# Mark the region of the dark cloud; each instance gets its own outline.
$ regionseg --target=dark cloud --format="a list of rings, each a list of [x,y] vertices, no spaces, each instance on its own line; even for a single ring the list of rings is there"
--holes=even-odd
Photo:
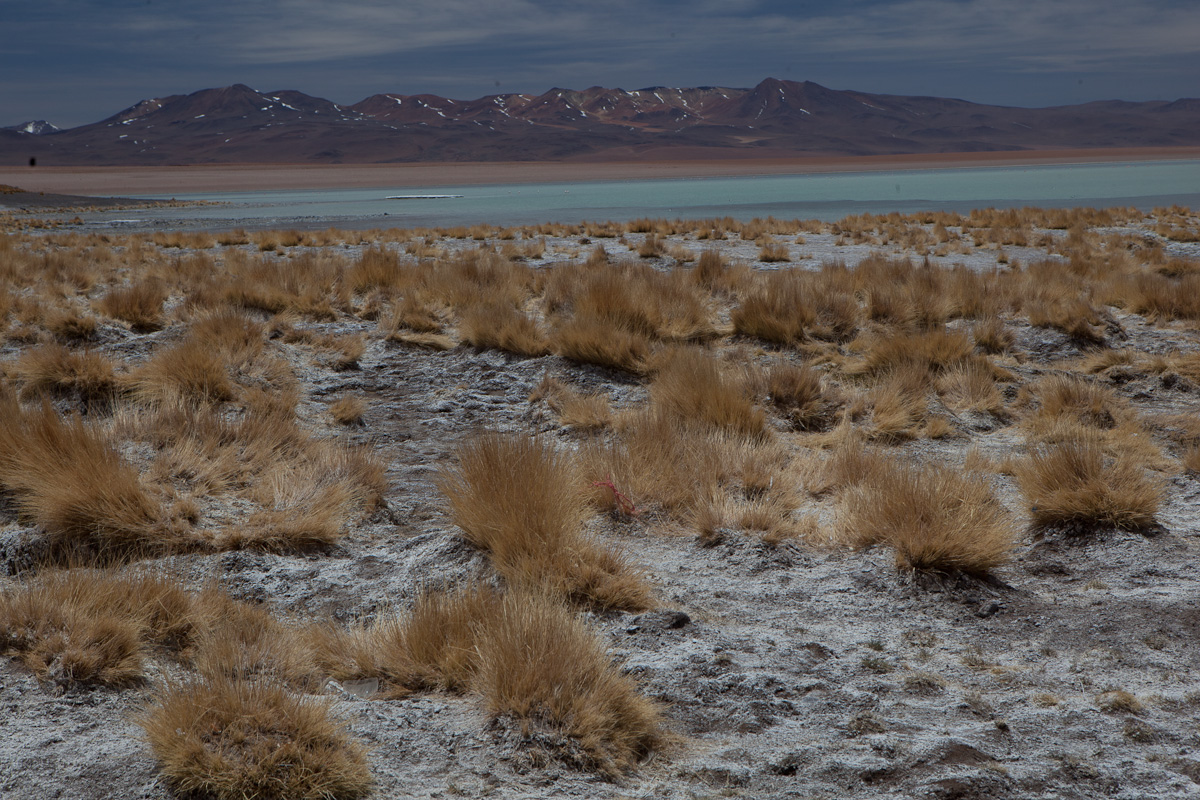
[[[541,92],[552,86],[751,85],[769,76],[886,93],[944,95],[991,103],[1043,105],[1122,97],[1134,100],[1200,95],[1200,5],[1174,0],[906,0],[902,2],[783,2],[776,0],[616,0],[606,3],[549,2],[545,0],[375,0],[335,3],[319,0],[218,0],[186,4],[152,0],[105,2],[0,0],[0,125],[41,116],[64,126],[94,121],[144,98],[242,82],[263,89],[293,88],[348,103],[378,91],[433,92],[468,99],[497,91]]]

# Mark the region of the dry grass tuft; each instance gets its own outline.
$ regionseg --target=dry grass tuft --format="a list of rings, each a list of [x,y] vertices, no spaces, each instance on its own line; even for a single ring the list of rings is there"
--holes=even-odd
[[[501,603],[501,592],[484,584],[475,583],[455,590],[423,592],[406,615],[382,617],[368,627],[356,627],[346,630],[331,624],[313,628],[309,633],[318,666],[336,680],[376,678],[381,681],[382,696],[397,698],[416,691],[435,690],[461,692],[470,691],[478,666],[478,642],[486,635]]]
[[[117,381],[111,360],[102,355],[89,351],[77,352],[56,344],[49,344],[24,353],[17,361],[15,373],[22,386],[21,393],[23,397],[31,397],[43,394],[58,395],[75,395],[87,408],[93,404],[110,402],[117,390]]]
[[[160,281],[148,280],[122,289],[114,289],[96,302],[96,309],[106,316],[127,322],[136,332],[150,332],[160,329],[164,324],[163,305],[167,297],[167,289]]]
[[[262,682],[221,678],[168,683],[138,720],[166,782],[179,794],[229,800],[252,798],[295,798],[299,800],[331,800],[366,796],[372,785],[365,748],[349,738],[343,726],[332,715],[327,701],[292,695],[283,687]]]
[[[473,584],[454,590],[423,593],[407,614],[375,621],[374,625],[343,630],[328,624],[309,631],[319,665],[337,680],[379,678],[383,697],[401,697],[413,691],[437,690],[481,693],[492,715],[519,719],[524,726],[538,726],[568,738],[557,757],[613,774],[632,766],[661,741],[659,713],[653,704],[639,695],[635,685],[615,668],[601,640],[563,604],[538,592],[511,591],[504,595],[487,585]]]
[[[556,603],[529,594],[507,594],[494,620],[489,624],[487,636],[479,643],[479,672],[476,685],[485,697],[489,711],[496,716],[513,716],[523,721],[549,725],[577,742],[580,752],[569,754],[584,764],[613,774],[633,766],[661,742],[661,725],[657,708],[638,693],[635,684],[614,666],[601,640],[567,609]]]
[[[0,487],[16,496],[18,511],[64,544],[76,544],[121,550],[158,547],[167,544],[171,538],[162,523],[163,511],[141,484],[136,471],[120,457],[106,436],[77,416],[65,421],[47,404],[28,412],[21,410],[14,399],[0,394],[0,417],[6,421],[0,428]]]
[[[141,402],[197,404],[217,403],[234,399],[234,385],[219,350],[210,346],[200,338],[191,337],[176,345],[159,351],[148,361],[130,374],[128,381],[133,396]]]
[[[757,260],[761,262],[768,263],[790,262],[792,259],[787,245],[779,242],[768,242],[761,247],[758,254]]]
[[[1004,353],[1010,351],[1015,343],[1015,332],[997,316],[989,316],[976,322],[972,328],[972,333],[976,346],[985,353],[992,354]]]
[[[330,404],[329,409],[330,414],[335,421],[341,425],[356,426],[363,424],[363,417],[366,411],[366,403],[363,398],[355,396],[345,396]]]
[[[499,572],[511,585],[548,591],[573,601],[608,608],[635,610],[649,606],[649,591],[639,575],[618,552],[589,539],[581,529],[588,514],[584,480],[574,460],[547,441],[526,436],[484,433],[467,442],[458,451],[459,464],[442,473],[439,485],[449,501],[454,520],[472,544],[487,552]]]
[[[732,310],[731,321],[737,333],[779,344],[788,345],[804,340],[808,330],[817,324],[817,316],[807,275],[793,270],[780,270],[758,278],[752,288],[741,297],[740,304]]]
[[[754,406],[744,381],[733,375],[712,357],[695,348],[679,348],[663,354],[661,360],[663,364],[655,376],[650,388],[651,398],[654,405],[665,412],[690,423],[748,435],[758,435],[764,432],[765,416],[762,411]]]
[[[490,348],[527,356],[545,355],[549,350],[547,339],[535,321],[511,304],[484,301],[472,304],[463,311],[458,325],[460,338],[466,343],[479,348]]]
[[[1110,525],[1118,528],[1143,529],[1152,525],[1162,499],[1162,485],[1147,475],[1143,462],[1135,456],[1124,454],[1114,459],[1106,456],[1102,445],[1095,436],[1066,441],[1034,451],[1027,460],[1017,466],[1016,477],[1029,505],[1034,523],[1041,526],[1061,525],[1082,526]]]
[[[560,424],[567,427],[585,430],[593,430],[608,427],[612,421],[612,411],[609,399],[606,395],[584,394],[576,391],[559,380],[546,375],[530,396],[530,402],[544,401],[559,417]]]
[[[795,429],[805,431],[822,430],[830,425],[839,402],[825,391],[820,373],[805,365],[798,365],[783,361],[772,364],[766,375],[766,391],[771,402]]]
[[[573,361],[593,364],[637,374],[644,372],[651,349],[650,339],[643,334],[615,328],[598,319],[590,317],[577,317],[561,324],[553,331],[551,339],[555,352]]]
[[[181,656],[191,653],[203,630],[215,620],[204,604],[211,596],[200,596],[185,590],[177,580],[162,574],[137,570],[105,570],[76,567],[69,569],[47,570],[0,593],[0,653],[15,657],[41,680],[66,688],[78,685],[125,686],[143,681],[143,658],[151,647],[162,648]]]
[[[980,476],[961,473],[941,466],[892,463],[873,470],[869,477],[853,486],[842,495],[841,538],[856,549],[884,543],[894,548],[897,568],[927,571],[981,574],[1005,563],[1010,557],[1016,541],[1016,531],[1010,516],[994,496],[988,483]]]

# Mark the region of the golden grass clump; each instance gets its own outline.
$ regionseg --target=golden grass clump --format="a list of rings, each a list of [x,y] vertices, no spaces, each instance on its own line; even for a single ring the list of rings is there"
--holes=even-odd
[[[615,774],[633,766],[661,742],[661,721],[655,705],[640,695],[634,683],[614,666],[601,639],[569,610],[554,601],[527,594],[509,592],[488,625],[487,635],[479,643],[479,671],[475,682],[493,716],[512,716],[524,721],[549,725],[577,742],[580,752],[575,758],[584,765]]]
[[[438,484],[448,500],[454,520],[472,544],[487,552],[496,568],[512,587],[535,587],[573,601],[603,608],[634,610],[649,606],[649,589],[620,553],[587,537],[582,530],[588,511],[583,477],[573,459],[544,439],[488,432],[474,437],[458,449],[458,465],[443,471]]]
[[[759,251],[757,260],[761,262],[767,263],[790,262],[792,259],[787,245],[779,242],[768,242],[763,244]]]
[[[127,686],[144,680],[143,658],[151,647],[163,649],[183,658],[191,654],[203,631],[218,620],[209,606],[216,593],[188,592],[177,579],[164,574],[140,570],[74,568],[45,570],[0,592],[0,653],[14,657],[40,679],[67,688],[77,685]]]
[[[299,800],[338,800],[366,796],[372,785],[365,747],[352,740],[341,723],[332,715],[328,701],[293,695],[284,687],[256,680],[247,681],[225,678],[169,682],[137,720],[168,784],[180,795],[213,797],[217,800],[243,800],[247,798],[295,798]]]
[[[472,583],[458,589],[423,591],[407,613],[381,617],[368,626],[357,626],[346,629],[330,624],[311,627],[307,634],[318,666],[335,680],[379,679],[381,696],[397,698],[413,692],[431,690],[465,692],[471,689],[478,666],[478,643],[487,633],[501,603],[501,592],[483,583]]]
[[[551,334],[551,342],[555,352],[572,361],[595,364],[613,369],[639,374],[645,371],[647,360],[651,352],[651,341],[643,334],[613,327],[599,318],[577,316],[558,325]]]
[[[784,361],[778,361],[769,368],[765,377],[767,394],[771,402],[795,429],[805,431],[822,430],[830,424],[838,404],[837,400],[826,391],[820,373],[806,365],[798,365]]]
[[[997,316],[987,316],[975,323],[971,329],[973,338],[977,347],[985,353],[990,354],[998,354],[1010,351],[1015,343],[1015,334],[1007,324]]]
[[[969,337],[960,332],[938,328],[908,333],[893,331],[886,335],[878,334],[865,337],[865,351],[860,363],[854,365],[847,371],[853,374],[877,375],[895,370],[918,369],[932,375],[968,361],[972,355],[972,343]]]
[[[300,451],[289,459],[282,459],[283,453],[275,452],[275,459],[249,491],[250,498],[258,503],[261,509],[251,514],[243,525],[227,528],[216,537],[214,544],[220,549],[252,548],[277,552],[293,552],[329,547],[342,537],[345,526],[357,509],[373,509],[381,503],[386,487],[386,474],[382,463],[365,451],[342,449],[331,443],[305,442],[300,443]]]
[[[337,680],[380,679],[380,697],[395,698],[419,691],[479,692],[493,716],[513,718],[566,737],[559,758],[614,774],[630,767],[661,742],[661,721],[656,707],[638,693],[636,686],[614,666],[601,639],[559,600],[534,591],[499,591],[485,584],[473,583],[457,589],[421,593],[410,612],[346,630],[330,625],[316,626],[308,632],[320,667]]]
[[[612,421],[612,411],[609,399],[606,395],[581,393],[547,374],[531,394],[529,401],[535,403],[544,400],[551,410],[559,416],[560,425],[583,430],[593,430],[608,427]]]
[[[677,348],[661,354],[662,365],[655,374],[650,390],[652,403],[659,409],[689,423],[751,435],[758,435],[764,431],[765,414],[753,404],[744,381],[740,380],[714,358],[695,348]]]
[[[1143,462],[1135,456],[1126,454],[1113,458],[1106,456],[1103,446],[1095,435],[1082,437],[1037,449],[1016,467],[1016,479],[1027,501],[1034,524],[1041,526],[1066,525],[1076,527],[1106,525],[1124,529],[1143,529],[1152,525],[1162,500],[1163,488],[1160,483],[1147,475]]]
[[[220,351],[199,338],[191,337],[178,344],[158,351],[144,364],[129,374],[128,384],[134,397],[145,403],[217,403],[234,399],[234,385]]]
[[[513,305],[502,302],[489,302],[485,300],[470,305],[462,311],[458,327],[460,337],[463,342],[479,348],[490,348],[527,356],[545,355],[549,350],[547,339],[535,321]]]
[[[168,294],[165,284],[156,280],[147,280],[127,287],[110,290],[106,295],[96,302],[96,309],[106,316],[127,322],[135,332],[149,332],[157,330],[164,325],[163,306]]]
[[[769,342],[786,345],[797,343],[806,337],[806,331],[817,324],[817,316],[808,282],[808,275],[795,270],[783,270],[760,276],[749,290],[740,299],[739,305],[732,311],[731,320],[736,333],[762,339]]]
[[[22,397],[34,397],[42,394],[59,395],[75,395],[86,405],[111,400],[117,390],[117,380],[111,360],[104,356],[89,350],[75,351],[58,344],[48,344],[21,354],[16,364],[15,373],[22,386],[21,391]]]
[[[338,399],[329,405],[330,416],[339,424],[350,426],[363,424],[363,418],[366,411],[366,402],[362,397],[348,395]]]
[[[849,488],[841,496],[841,538],[853,548],[863,548],[881,544],[894,548],[897,567],[901,569],[952,573],[983,574],[1007,562],[1016,543],[1016,530],[1010,515],[996,499],[987,481],[981,476],[963,473],[938,465],[918,465],[893,462],[872,470],[867,477]]]
[[[0,416],[5,422],[0,428],[0,487],[14,495],[19,512],[64,544],[78,544],[106,549],[152,549],[167,544],[171,538],[164,525],[162,509],[141,484],[136,471],[122,458],[104,434],[77,416],[64,421],[47,403],[32,411],[23,411],[13,398],[0,393]]]

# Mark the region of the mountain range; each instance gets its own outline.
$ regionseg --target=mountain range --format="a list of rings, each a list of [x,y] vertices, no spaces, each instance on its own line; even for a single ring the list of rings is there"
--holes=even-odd
[[[1084,148],[1200,146],[1200,99],[1138,102],[1111,101],[1043,108],[989,106],[956,99],[873,94],[768,78],[752,88],[652,88],[630,91],[597,87],[579,91],[554,88],[542,94],[499,94],[465,102],[433,95],[378,94],[346,106],[291,90],[261,93],[242,84],[143,101],[99,122],[61,130],[41,120],[0,130],[0,164],[79,165],[154,165],[224,163],[374,163],[434,161],[619,161],[758,157],[849,156]]]

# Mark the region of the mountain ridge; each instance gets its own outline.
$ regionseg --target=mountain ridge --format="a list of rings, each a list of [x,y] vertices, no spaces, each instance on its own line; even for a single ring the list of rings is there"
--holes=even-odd
[[[24,126],[0,129],[0,164],[21,164],[33,159],[44,165],[154,165],[224,163],[378,163],[440,161],[540,161],[669,158],[672,153],[703,153],[710,157],[858,156],[1087,148],[1200,146],[1200,99],[1132,102],[1115,100],[1039,108],[985,105],[955,98],[891,95],[831,89],[809,81],[797,82],[768,78],[751,88],[719,87],[616,89],[594,86],[580,91],[555,87],[539,95],[511,92],[462,101],[430,94],[379,93],[347,106],[295,90],[260,92],[242,84],[143,100],[98,122],[62,130]]]

